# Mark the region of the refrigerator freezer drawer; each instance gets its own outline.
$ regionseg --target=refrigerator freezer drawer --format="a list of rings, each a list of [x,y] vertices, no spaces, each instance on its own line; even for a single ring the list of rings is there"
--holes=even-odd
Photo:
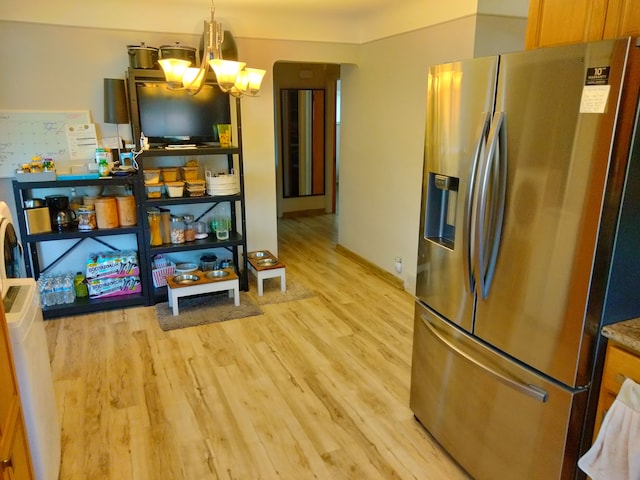
[[[559,386],[507,359],[451,325],[417,301],[415,318],[410,405],[418,420],[454,458],[464,468],[477,480],[489,480],[523,478],[548,479],[572,478],[578,455],[578,442],[581,426],[580,420],[586,398],[586,391],[576,392]]]

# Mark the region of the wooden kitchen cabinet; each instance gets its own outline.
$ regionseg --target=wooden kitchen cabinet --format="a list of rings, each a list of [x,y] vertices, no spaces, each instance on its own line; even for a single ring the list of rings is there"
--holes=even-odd
[[[594,441],[597,436],[600,427],[606,413],[610,408],[619,392],[623,382],[626,378],[630,378],[640,384],[640,357],[628,351],[609,341],[607,348],[603,375],[599,395],[594,433]]]
[[[29,480],[34,478],[26,432],[18,388],[17,378],[12,357],[7,325],[2,301],[0,301],[0,480]]]
[[[525,46],[529,49],[541,47],[628,36],[640,35],[640,10],[636,0],[576,0],[569,2],[565,0],[530,0]]]

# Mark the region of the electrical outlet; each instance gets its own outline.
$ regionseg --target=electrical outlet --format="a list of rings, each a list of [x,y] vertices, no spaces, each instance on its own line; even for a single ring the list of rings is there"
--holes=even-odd
[[[396,258],[395,256],[395,269],[397,273],[401,273],[402,271],[402,261],[401,257],[397,256]]]

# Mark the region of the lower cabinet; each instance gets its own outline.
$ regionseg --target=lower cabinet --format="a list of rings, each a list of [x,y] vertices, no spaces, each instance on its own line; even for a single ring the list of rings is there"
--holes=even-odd
[[[604,417],[616,398],[626,378],[629,378],[640,384],[640,356],[633,354],[617,345],[610,340],[607,345],[604,369],[599,395],[594,433],[594,441],[597,436]]]
[[[22,409],[17,383],[17,378],[14,366],[3,305],[0,300],[0,480],[7,480],[13,479],[20,480],[29,480],[34,478]]]

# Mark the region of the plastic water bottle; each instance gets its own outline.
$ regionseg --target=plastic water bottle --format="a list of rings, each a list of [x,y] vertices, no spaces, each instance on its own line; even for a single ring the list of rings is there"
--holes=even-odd
[[[75,300],[75,290],[73,282],[73,278],[68,273],[62,278],[63,299],[65,304],[73,303]]]
[[[60,276],[56,276],[53,280],[53,287],[55,300],[55,304],[58,305],[64,304],[65,300],[64,295],[62,278]]]
[[[54,290],[53,279],[47,276],[44,281],[45,297],[45,304],[48,306],[52,306],[56,304],[55,292]]]
[[[44,307],[48,306],[47,301],[48,301],[47,288],[47,281],[46,277],[40,277],[37,282],[38,289],[39,293],[41,306],[44,308]]]

